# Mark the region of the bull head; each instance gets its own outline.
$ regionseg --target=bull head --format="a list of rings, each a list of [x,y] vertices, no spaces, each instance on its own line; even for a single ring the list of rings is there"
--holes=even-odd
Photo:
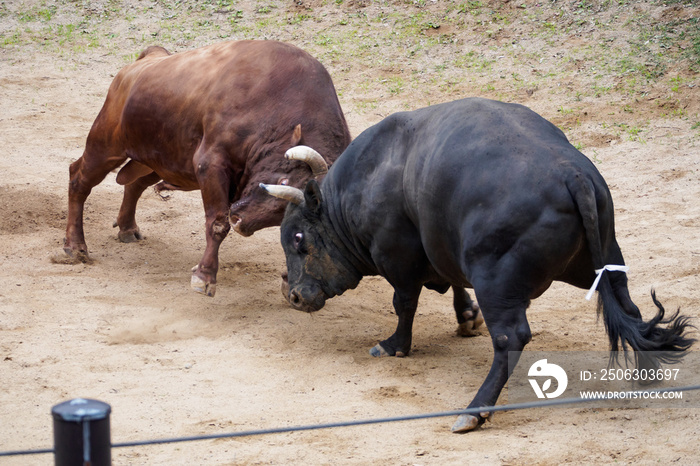
[[[307,146],[300,145],[287,150],[284,157],[291,160],[297,160],[306,162],[310,166],[314,178],[318,179],[323,176],[328,172],[328,167],[322,156],[315,150]],[[282,185],[271,185],[260,183],[260,187],[273,196],[283,199],[298,205],[303,201],[304,197],[302,190],[294,187]]]
[[[362,277],[345,261],[338,257],[340,253],[334,243],[327,217],[322,208],[323,200],[320,186],[317,181],[312,179],[306,185],[304,190],[289,186],[260,184],[261,188],[273,196],[291,201],[281,226],[281,238],[287,264],[287,273],[283,274],[282,292],[286,299],[294,308],[308,312],[316,311],[322,308],[328,298],[341,294],[346,290],[356,287]],[[324,175],[327,171],[324,161],[323,167],[313,167],[316,157],[323,163],[321,156],[311,149],[304,147],[295,147],[284,154],[287,158],[307,161],[315,174]]]
[[[249,236],[259,229],[280,224],[284,211],[284,204],[266,196],[265,191],[259,188],[260,183],[269,183],[273,185],[302,187],[309,177],[309,171],[305,164],[311,168],[313,176],[317,179],[327,173],[328,167],[325,161],[317,151],[305,146],[296,146],[286,152],[286,161],[279,156],[259,158],[260,165],[247,170],[247,176],[240,181],[236,195],[237,199],[231,205],[229,211],[230,220],[235,231],[244,236]],[[283,199],[294,201],[294,196],[290,197],[289,193],[294,191],[274,189]],[[296,127],[292,144],[298,144],[300,137],[300,126]],[[290,160],[298,160],[306,162],[301,165]]]
[[[328,169],[326,162],[318,152],[307,146],[300,145],[287,150],[284,157],[291,160],[298,160],[306,162],[311,167],[314,178],[318,179],[327,173]],[[304,201],[304,194],[302,190],[295,187],[283,185],[272,185],[260,183],[261,188],[271,195],[287,201],[298,206]],[[297,307],[296,303],[290,298],[290,288],[288,280],[288,272],[285,271],[282,275],[282,280],[281,291],[286,301],[293,306]]]
[[[286,255],[287,272],[283,274],[282,292],[288,303],[297,309],[309,312],[317,311],[323,307],[327,298],[342,293],[343,289],[335,289],[334,278],[343,276],[332,261],[320,237],[324,229],[321,217],[321,199],[320,188],[316,180],[310,180],[304,190],[288,186],[260,184],[271,195],[291,201],[281,226],[282,246]]]

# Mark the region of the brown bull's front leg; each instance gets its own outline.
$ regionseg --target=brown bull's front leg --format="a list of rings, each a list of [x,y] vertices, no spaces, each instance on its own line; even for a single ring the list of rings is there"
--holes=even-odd
[[[218,254],[221,243],[228,233],[230,229],[230,223],[226,216],[218,216],[213,219],[207,218],[206,235],[207,245],[203,256],[199,264],[192,268],[191,287],[196,291],[211,297],[215,296],[216,288],[216,278],[218,270]]]
[[[206,247],[202,259],[192,270],[191,287],[198,292],[213,297],[216,291],[216,278],[219,266],[218,255],[220,246],[230,230],[229,213],[229,202],[230,176],[224,168],[224,161],[226,157],[211,153],[197,155],[198,160],[196,174],[201,190],[206,220]]]
[[[375,357],[392,356],[403,357],[409,355],[412,341],[412,328],[421,288],[419,287],[417,291],[413,290],[409,291],[401,291],[395,290],[393,300],[395,311],[398,317],[398,322],[396,330],[392,336],[376,345],[370,350],[370,354]]]

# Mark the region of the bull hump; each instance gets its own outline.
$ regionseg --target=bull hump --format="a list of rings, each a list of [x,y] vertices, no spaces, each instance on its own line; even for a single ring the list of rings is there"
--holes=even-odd
[[[168,56],[172,54],[164,48],[160,46],[150,46],[143,50],[137,59],[137,61],[142,59],[148,56]]]

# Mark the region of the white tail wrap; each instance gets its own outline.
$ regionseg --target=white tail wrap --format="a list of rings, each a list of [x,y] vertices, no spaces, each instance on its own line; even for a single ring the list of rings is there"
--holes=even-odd
[[[585,297],[586,300],[590,300],[593,295],[594,291],[596,290],[603,273],[605,270],[612,271],[626,272],[629,270],[629,266],[619,265],[605,265],[603,268],[595,270],[597,275],[592,286],[591,287]]]
[[[292,148],[286,151],[285,156],[288,159],[303,161],[307,163],[311,167],[314,178],[325,175],[328,171],[328,165],[321,155],[316,151],[310,147],[301,145]]]

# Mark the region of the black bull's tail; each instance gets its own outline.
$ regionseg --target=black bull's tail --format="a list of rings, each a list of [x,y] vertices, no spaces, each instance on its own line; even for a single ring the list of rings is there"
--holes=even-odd
[[[629,298],[626,279],[614,274],[621,274],[625,272],[603,271],[598,286],[598,315],[602,313],[613,357],[617,354],[620,342],[624,352],[630,347],[636,352],[655,352],[636,360],[646,367],[658,367],[659,363],[677,363],[696,340],[687,336],[687,331],[693,327],[689,322],[689,317],[679,315],[679,310],[666,319],[664,308],[651,290],[652,299],[658,310],[655,317],[645,322]],[[611,220],[605,227],[610,229],[606,247],[618,249],[613,254],[603,253],[598,207],[594,182],[583,175],[579,174],[567,184],[582,218],[586,237],[595,271],[602,269],[605,265],[623,265],[622,256],[614,239],[613,225]],[[606,191],[607,209],[612,210],[612,203]],[[619,257],[617,264],[606,263],[612,257]],[[627,299],[627,311],[623,305],[621,299]],[[603,192],[597,194],[602,197]]]

